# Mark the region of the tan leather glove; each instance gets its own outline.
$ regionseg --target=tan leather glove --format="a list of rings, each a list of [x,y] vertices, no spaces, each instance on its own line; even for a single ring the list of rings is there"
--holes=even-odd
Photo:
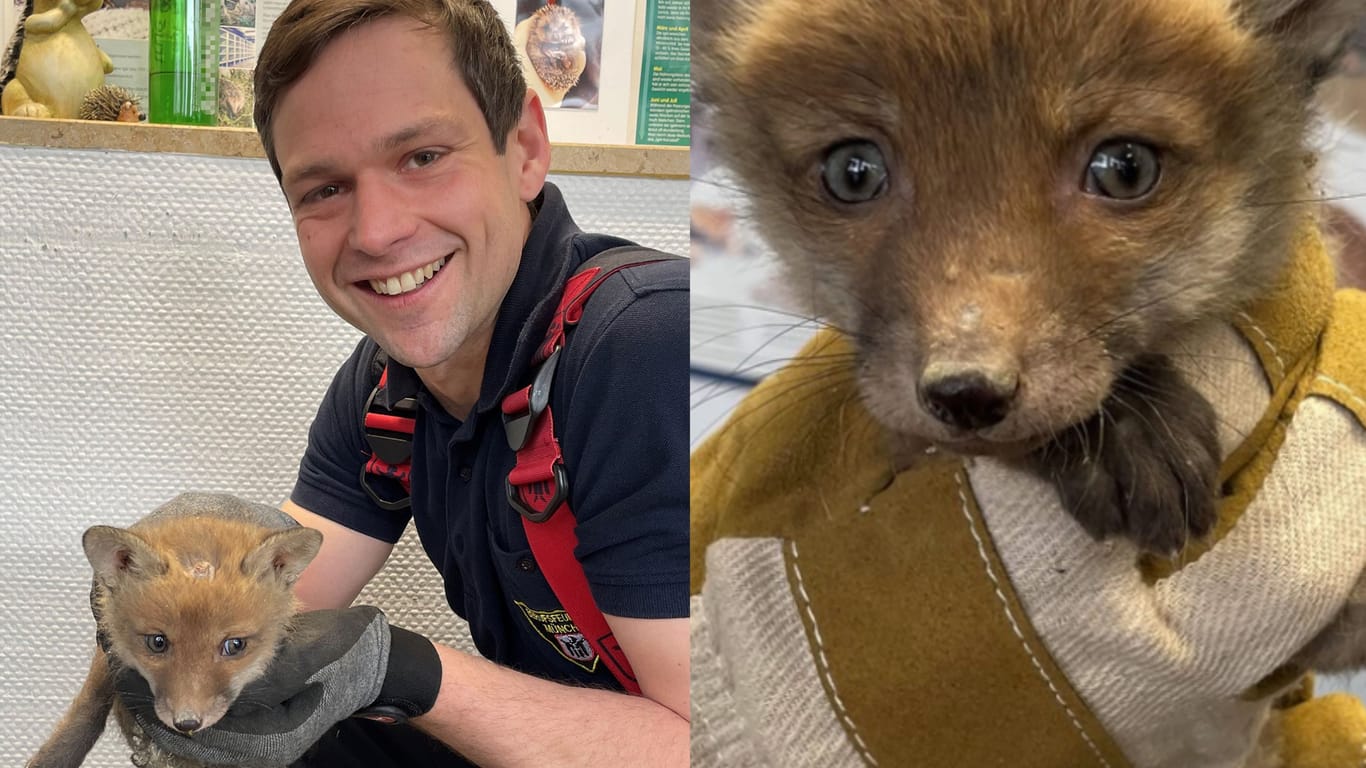
[[[817,337],[798,363],[755,390],[726,429],[694,454],[693,755],[694,765],[875,765],[1222,767],[1281,764],[1293,768],[1357,764],[1366,734],[1366,712],[1353,697],[1332,697],[1273,712],[1273,699],[1296,686],[1295,654],[1328,626],[1359,585],[1366,562],[1366,400],[1365,302],[1360,295],[1341,297],[1336,312],[1319,261],[1294,276],[1270,305],[1251,308],[1234,327],[1210,327],[1173,358],[1220,413],[1226,493],[1212,546],[1192,545],[1176,563],[1146,560],[1125,541],[1095,542],[1061,509],[1049,484],[997,461],[930,457],[924,465],[894,475],[877,426],[859,406],[850,377],[819,359],[836,359],[832,336]]]

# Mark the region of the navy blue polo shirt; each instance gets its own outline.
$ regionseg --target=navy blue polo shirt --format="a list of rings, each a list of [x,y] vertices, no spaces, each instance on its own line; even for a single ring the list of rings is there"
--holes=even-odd
[[[499,407],[505,395],[530,383],[531,360],[558,302],[564,283],[580,263],[604,249],[630,244],[618,238],[582,233],[573,222],[556,187],[546,183],[515,279],[499,310],[477,404],[463,423],[446,412],[410,370],[391,362],[389,389],[394,398],[415,392],[419,404],[413,447],[411,511],[383,511],[357,482],[369,454],[362,427],[365,404],[376,383],[373,342],[365,338],[334,378],[313,424],[291,500],[308,510],[387,543],[397,541],[411,516],[427,555],[442,573],[448,605],[469,623],[476,647],[490,660],[545,678],[618,688],[602,660],[584,658],[583,648],[533,558],[519,514],[507,503],[504,482],[516,459],[504,436]],[[603,282],[587,303],[582,321],[569,335],[552,385],[551,408],[568,475],[578,543],[575,551],[599,608],[606,614],[640,618],[684,618],[688,611],[688,467],[687,344],[688,278],[686,261],[669,261],[624,269]]]

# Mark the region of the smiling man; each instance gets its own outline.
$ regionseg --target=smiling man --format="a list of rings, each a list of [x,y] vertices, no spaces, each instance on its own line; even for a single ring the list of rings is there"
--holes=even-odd
[[[549,583],[506,486],[518,457],[504,431],[504,399],[533,382],[542,343],[567,281],[595,254],[629,245],[621,239],[579,232],[547,174],[550,151],[542,105],[526,84],[503,22],[488,3],[469,0],[295,0],[275,23],[258,61],[256,122],[292,214],[306,267],[325,303],[367,336],[334,379],[314,423],[287,513],[326,535],[321,551],[296,586],[310,615],[261,683],[242,692],[247,705],[191,738],[154,729],[157,745],[189,756],[326,765],[686,765],[688,728],[686,343],[687,275],[683,261],[632,264],[600,282],[558,357],[546,417],[554,429],[568,486],[567,509],[578,544],[572,551],[608,631],[598,645]],[[450,607],[468,620],[481,659],[386,624],[382,613],[348,606],[382,566],[411,516],[426,551],[443,576]],[[411,419],[411,508],[398,510],[405,489],[365,469],[373,453],[363,427],[373,398]],[[346,718],[358,709],[380,720],[408,720],[409,726]]]

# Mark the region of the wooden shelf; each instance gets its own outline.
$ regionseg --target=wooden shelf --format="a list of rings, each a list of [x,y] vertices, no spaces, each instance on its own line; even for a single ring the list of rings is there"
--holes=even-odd
[[[112,123],[92,121],[21,118],[0,116],[0,145],[37,146],[51,148],[120,150],[126,151],[179,153],[231,157],[264,158],[264,153],[255,131],[247,129]],[[687,148],[666,147],[554,144],[552,152],[551,173],[634,176],[675,179],[689,178],[689,152]]]

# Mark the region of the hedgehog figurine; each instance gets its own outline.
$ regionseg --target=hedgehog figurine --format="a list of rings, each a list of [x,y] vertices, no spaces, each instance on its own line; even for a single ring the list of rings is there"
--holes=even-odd
[[[121,122],[140,122],[144,116],[140,111],[140,99],[136,94],[119,86],[103,85],[88,92],[83,99],[78,112],[78,118],[84,120],[114,121]]]

